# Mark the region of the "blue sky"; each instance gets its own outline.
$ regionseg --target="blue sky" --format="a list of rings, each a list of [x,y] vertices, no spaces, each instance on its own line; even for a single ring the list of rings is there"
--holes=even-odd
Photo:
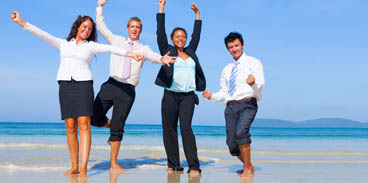
[[[296,121],[318,118],[331,117],[345,118],[368,123],[367,107],[368,99],[368,58],[368,25],[366,21],[368,17],[368,2],[361,0],[300,0],[296,1],[278,0],[235,0],[221,1],[199,0],[194,2],[200,7],[203,24],[200,44],[197,53],[207,78],[207,88],[212,91],[219,90],[219,80],[222,69],[232,58],[224,46],[223,39],[230,31],[237,31],[243,34],[245,41],[245,53],[261,60],[264,68],[266,83],[263,93],[263,100],[259,102],[259,111],[256,118],[273,118]],[[58,101],[58,86],[56,80],[56,75],[59,64],[59,52],[51,46],[26,32],[10,20],[10,13],[15,10],[19,11],[23,19],[58,37],[65,38],[68,34],[72,23],[78,15],[89,15],[95,18],[95,8],[98,0],[66,0],[60,1],[38,0],[2,0],[0,15],[1,34],[0,81],[0,121],[26,121],[61,122]],[[127,1],[109,0],[104,9],[105,21],[113,33],[126,36],[126,23],[130,16],[139,16],[143,22],[142,42],[151,46],[153,50],[158,51],[155,32],[156,28],[155,15],[158,9],[158,0],[141,0]],[[136,90],[136,99],[127,123],[161,124],[160,107],[163,89],[153,84],[160,66],[146,62],[143,68],[140,83]],[[166,27],[168,33],[176,26],[184,27],[191,34],[193,26],[194,14],[190,8],[191,0],[167,0],[165,11],[167,15]],[[217,103],[208,101],[200,96],[200,105],[196,108],[193,125],[224,125],[223,111],[225,107],[223,103]],[[95,95],[102,84],[108,77],[110,55],[97,55],[91,64],[94,80]],[[98,42],[106,43],[99,34]]]

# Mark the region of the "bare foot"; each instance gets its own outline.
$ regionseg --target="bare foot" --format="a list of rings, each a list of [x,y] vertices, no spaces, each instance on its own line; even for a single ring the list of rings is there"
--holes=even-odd
[[[251,174],[254,175],[255,169],[253,165],[251,167]]]
[[[79,173],[78,168],[72,168],[70,169],[66,172],[64,172],[64,175],[71,176],[73,174],[78,174]]]
[[[165,170],[167,173],[173,173],[174,171],[174,169],[173,168],[169,168]]]
[[[201,173],[197,170],[190,170],[189,175],[189,177],[198,177],[200,174]]]
[[[115,173],[123,173],[127,171],[118,165],[111,165],[110,168],[110,172]]]
[[[244,169],[241,175],[239,176],[242,178],[251,178],[254,176],[254,172],[253,174],[251,169]]]
[[[87,178],[88,177],[87,172],[87,170],[86,169],[82,169],[81,167],[79,177],[82,178]]]

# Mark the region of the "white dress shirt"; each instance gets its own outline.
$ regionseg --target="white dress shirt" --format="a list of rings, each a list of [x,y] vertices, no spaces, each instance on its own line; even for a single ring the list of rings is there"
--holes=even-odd
[[[139,53],[144,55],[144,61],[137,62],[133,58],[131,61],[131,70],[130,75],[127,79],[123,79],[123,65],[124,57],[117,55],[111,54],[110,63],[110,76],[116,80],[121,82],[130,84],[136,86],[139,84],[139,80],[141,69],[145,60],[149,60],[153,63],[162,64],[161,59],[161,55],[152,51],[152,50],[149,46],[141,44],[138,39],[137,41],[133,41],[133,51],[131,52]],[[103,7],[96,7],[96,15],[97,29],[108,43],[112,45],[117,46],[121,48],[127,49],[131,40],[121,36],[113,34],[107,27],[104,21],[103,12]]]
[[[222,74],[220,80],[220,89],[217,93],[213,93],[211,99],[213,101],[224,101],[225,105],[228,101],[235,100],[240,100],[245,98],[254,97],[258,100],[257,101],[261,100],[261,92],[264,86],[265,81],[264,78],[263,68],[261,63],[258,59],[248,56],[244,52],[238,60],[233,60],[233,62],[229,64],[223,69]],[[236,81],[236,89],[232,96],[228,91],[229,87],[230,77],[233,66],[235,61],[239,62],[237,69],[238,69]],[[255,78],[255,83],[251,86],[247,84],[246,80],[251,73]]]
[[[96,54],[105,53],[110,53],[119,54],[123,56],[126,55],[126,50],[121,48],[108,45],[101,44],[91,41],[86,41],[81,42],[77,45],[74,38],[69,41],[55,37],[42,30],[35,26],[29,23],[24,26],[24,30],[25,30],[45,41],[56,48],[60,51],[60,64],[57,76],[57,80],[64,80],[69,81],[73,79],[77,81],[82,81],[93,80],[92,75],[90,69],[90,64],[92,59]]]

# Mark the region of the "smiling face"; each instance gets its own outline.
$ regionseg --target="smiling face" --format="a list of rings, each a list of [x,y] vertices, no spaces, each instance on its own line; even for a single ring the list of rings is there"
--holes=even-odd
[[[239,39],[236,39],[232,42],[228,42],[227,44],[227,48],[228,50],[235,60],[238,60],[243,53],[244,44],[243,46],[241,42]]]
[[[78,36],[80,40],[87,40],[91,34],[93,28],[93,24],[91,20],[88,19],[81,23],[81,24],[78,29],[78,32],[76,36],[76,39],[78,39]]]
[[[180,49],[184,48],[185,44],[186,44],[186,40],[187,38],[185,32],[182,30],[176,30],[173,35],[172,37],[172,41],[175,46]]]
[[[128,25],[127,27],[127,31],[129,35],[130,40],[135,41],[135,40],[139,40],[139,37],[142,30],[141,22],[135,20],[131,20]]]

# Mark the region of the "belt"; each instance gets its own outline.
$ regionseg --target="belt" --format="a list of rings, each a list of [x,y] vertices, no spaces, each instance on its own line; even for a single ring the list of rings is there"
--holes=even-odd
[[[88,82],[92,84],[93,84],[93,80],[89,80],[77,81],[72,78],[70,79],[72,80],[58,80],[58,82],[59,84],[64,83],[79,83]]]
[[[245,98],[240,100],[232,100],[227,102],[227,105],[239,104],[244,103],[250,102],[252,99],[256,99],[253,97],[249,98]]]

